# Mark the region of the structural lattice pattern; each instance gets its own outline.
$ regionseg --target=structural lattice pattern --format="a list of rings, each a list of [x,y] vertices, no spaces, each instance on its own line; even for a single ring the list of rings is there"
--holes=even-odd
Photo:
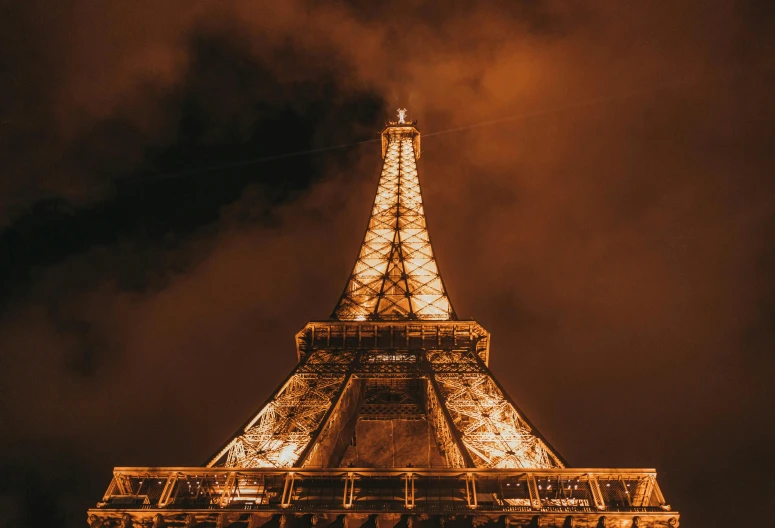
[[[405,350],[386,351],[318,350],[306,356],[288,380],[242,431],[240,431],[208,465],[247,468],[290,467],[298,464],[303,454],[315,441],[316,433],[324,428],[327,416],[341,399],[348,376],[367,380],[365,400],[356,412],[364,419],[429,419],[434,431],[437,444],[449,467],[510,468],[560,468],[564,465],[524,419],[498,386],[487,367],[472,349],[442,349],[413,352]],[[405,372],[400,369],[374,370],[375,362],[388,367],[404,364],[412,368]],[[424,406],[417,395],[417,387],[424,387]],[[342,415],[341,422],[347,422],[351,417]]]
[[[442,405],[439,401],[432,385],[428,382],[427,389],[427,397],[428,417],[431,421],[436,436],[436,440],[441,452],[445,458],[448,467],[457,468],[462,468],[467,466],[466,461],[463,456],[443,410]]]
[[[476,467],[495,468],[558,468],[564,466],[551,452],[520,417],[514,408],[495,384],[489,373],[479,374],[439,374],[435,377],[448,410],[468,452],[473,455]]]
[[[310,443],[328,411],[342,392],[353,353],[332,354],[328,351],[320,351],[309,356],[263,408],[254,417],[241,433],[234,437],[208,465],[249,468],[272,467],[292,467]]]
[[[323,416],[330,406],[332,396],[337,392],[344,380],[343,376],[313,380],[294,376],[282,394],[265,407],[255,423],[236,439],[229,451],[226,466],[239,467],[291,467],[311,439],[311,435],[317,428]]]
[[[382,135],[387,142],[382,173],[367,232],[352,274],[334,313],[334,318],[341,320],[385,320],[398,319],[449,320],[455,317],[435,261],[426,224],[416,164],[415,136],[419,134],[413,127],[392,127]]]

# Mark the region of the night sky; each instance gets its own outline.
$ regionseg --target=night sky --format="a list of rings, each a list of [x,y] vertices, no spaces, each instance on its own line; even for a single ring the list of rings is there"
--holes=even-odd
[[[0,527],[86,526],[86,509],[100,500],[115,466],[200,465],[236,430],[294,366],[294,334],[310,319],[327,319],[344,285],[363,236],[381,164],[378,132],[399,106],[408,108],[423,134],[419,169],[433,244],[451,300],[460,318],[474,318],[492,333],[491,369],[548,440],[576,467],[654,467],[666,497],[689,527],[775,525],[775,381],[775,47],[773,2],[438,2],[354,2],[156,1],[112,2],[27,0],[0,7]]]

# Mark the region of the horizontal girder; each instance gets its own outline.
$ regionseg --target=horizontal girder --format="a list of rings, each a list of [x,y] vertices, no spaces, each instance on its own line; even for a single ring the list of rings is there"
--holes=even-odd
[[[221,509],[284,511],[408,511],[415,513],[439,511],[464,513],[479,510],[490,512],[550,512],[560,508],[569,513],[616,512],[656,513],[669,511],[657,484],[654,469],[561,469],[551,470],[439,469],[404,468],[384,469],[353,468],[341,469],[251,469],[211,468],[115,468],[113,480],[102,500],[92,512],[129,511],[135,510],[186,511]]]
[[[475,321],[374,322],[358,322],[314,321],[309,323],[296,335],[297,353],[300,360],[311,351],[321,349],[358,350],[406,350],[443,350],[466,349],[473,350],[487,366],[489,359],[489,333]]]

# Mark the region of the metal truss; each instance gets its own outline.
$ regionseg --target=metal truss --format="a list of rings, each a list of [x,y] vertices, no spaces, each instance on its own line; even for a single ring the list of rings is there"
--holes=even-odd
[[[367,231],[355,266],[332,318],[342,320],[388,320],[395,319],[450,320],[455,317],[435,260],[426,224],[416,163],[419,153],[419,132],[412,126],[395,123],[388,126],[383,133],[383,168]]]
[[[413,323],[414,327],[396,322],[380,322],[343,324],[338,322],[311,323],[297,337],[301,362],[289,379],[251,421],[210,463],[230,467],[286,467],[310,463],[300,457],[313,446],[318,433],[325,428],[326,417],[333,412],[331,420],[339,424],[349,423],[355,413],[363,419],[428,419],[435,433],[436,442],[449,467],[520,468],[557,468],[565,465],[520,413],[498,385],[482,358],[488,356],[480,343],[489,337],[481,327],[459,322],[428,322]],[[359,404],[338,405],[348,378],[365,380],[365,396]],[[323,453],[331,453],[328,445],[315,456],[315,465],[325,465]],[[422,398],[418,400],[417,387],[424,387]]]
[[[446,409],[450,415],[455,428],[459,431],[462,443],[473,458],[473,464],[477,467],[500,468],[564,468],[564,463],[544,442],[527,422],[521,418],[518,411],[498,385],[488,368],[473,351],[458,349],[454,350],[429,350],[426,354],[433,381],[437,385]]]
[[[358,414],[358,419],[375,420],[397,419],[410,420],[425,419],[425,413],[422,402],[423,397],[422,388],[424,384],[422,379],[416,377],[408,378],[392,376],[388,377],[372,377],[366,378],[364,399]]]
[[[210,462],[207,466],[219,466],[249,468],[272,467],[292,467],[308,447],[343,389],[354,353],[333,353],[323,350],[310,355],[295,371],[253,418]]]
[[[471,466],[469,457],[464,456],[465,451],[461,449],[460,442],[449,415],[444,409],[440,401],[435,388],[432,383],[427,383],[427,412],[428,418],[431,422],[440,451],[445,458],[448,467],[455,468],[462,468]]]
[[[564,466],[560,461],[533,432],[528,424],[523,421],[514,408],[495,384],[489,374],[437,374],[435,379],[443,396],[445,406],[451,415],[456,428],[460,431],[464,445],[473,456],[476,467],[499,468],[559,468]]]
[[[331,404],[331,399],[340,390],[345,376],[338,376],[331,378],[305,378],[294,376],[275,400],[268,404],[256,418],[255,424],[247,428],[244,433],[235,439],[228,451],[225,465],[231,467],[289,467],[293,465],[309,442]]]

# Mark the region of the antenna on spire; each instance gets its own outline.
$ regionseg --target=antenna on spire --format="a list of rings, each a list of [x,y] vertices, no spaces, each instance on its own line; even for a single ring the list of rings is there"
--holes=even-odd
[[[397,110],[398,114],[398,123],[401,124],[405,124],[406,112],[408,111],[404,108],[401,108]]]

